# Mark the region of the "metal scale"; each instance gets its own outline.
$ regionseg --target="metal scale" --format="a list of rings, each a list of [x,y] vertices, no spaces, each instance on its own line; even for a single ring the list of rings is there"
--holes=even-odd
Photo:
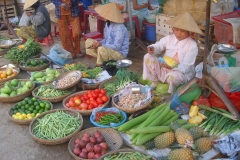
[[[235,54],[237,49],[235,49],[237,48],[233,46],[228,44],[219,44],[218,46],[217,44],[217,49],[220,53],[224,55],[223,57],[219,58],[218,62],[218,66],[219,64],[220,66],[228,64],[229,67],[236,67],[236,58],[232,57],[233,54]]]
[[[117,68],[119,69],[118,72],[122,71],[122,70],[126,69],[132,65],[132,61],[127,59],[122,59],[124,60],[118,60],[116,63]]]

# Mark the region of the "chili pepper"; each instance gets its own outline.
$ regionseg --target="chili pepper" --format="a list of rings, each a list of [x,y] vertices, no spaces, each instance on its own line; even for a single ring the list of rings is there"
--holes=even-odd
[[[122,114],[120,113],[122,112],[117,113],[109,111],[107,112],[100,112],[96,113],[96,119],[97,123],[101,124],[102,125],[109,125],[111,123],[121,123],[119,122],[123,121],[124,118]]]

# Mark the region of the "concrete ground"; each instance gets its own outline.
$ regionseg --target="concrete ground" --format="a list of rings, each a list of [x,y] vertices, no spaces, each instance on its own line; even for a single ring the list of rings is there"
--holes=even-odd
[[[7,103],[0,103],[0,115],[1,119],[0,128],[1,133],[0,134],[0,160],[16,160],[14,159],[23,160],[72,160],[74,159],[70,154],[68,150],[68,143],[53,146],[41,145],[34,141],[29,133],[29,127],[26,125],[20,125],[13,122],[9,120],[8,116],[8,112],[10,107],[15,104]],[[129,69],[135,72],[142,73],[142,63],[143,57],[145,53],[141,48],[137,48],[135,51],[132,46],[129,53],[128,58],[133,61],[132,65]],[[86,56],[82,58],[75,59],[74,62],[80,61],[81,62],[89,63],[90,66],[95,66],[96,58],[89,58]],[[88,117],[84,117],[83,129],[85,129],[94,126],[90,122]],[[29,76],[25,71],[21,71],[19,78],[23,79],[27,79]],[[0,59],[0,66],[10,63],[2,57]],[[240,66],[240,51],[235,55],[237,58],[237,66]],[[43,46],[43,53],[48,54],[50,49],[53,45],[51,47],[47,47]],[[63,108],[62,103],[55,103],[54,106],[55,109],[59,108]],[[55,37],[55,44],[61,44],[58,37]],[[82,52],[86,52],[85,51],[83,40],[81,44]],[[1,31],[0,36],[8,36],[6,33]]]

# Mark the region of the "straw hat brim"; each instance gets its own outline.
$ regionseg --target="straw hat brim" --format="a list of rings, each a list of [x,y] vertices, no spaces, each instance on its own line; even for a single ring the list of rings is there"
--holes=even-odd
[[[38,1],[39,0],[26,0],[24,6],[24,10],[28,9],[30,7]]]
[[[123,17],[120,10],[119,9],[116,4],[117,3],[107,3],[109,4],[101,5],[95,8],[95,10],[99,15],[108,20],[116,23],[123,23],[124,21]]]
[[[164,22],[164,23],[173,27],[174,27],[188,31],[200,34],[203,34],[199,27],[195,21],[192,17],[188,12],[186,12],[184,13],[179,15],[169,20]]]

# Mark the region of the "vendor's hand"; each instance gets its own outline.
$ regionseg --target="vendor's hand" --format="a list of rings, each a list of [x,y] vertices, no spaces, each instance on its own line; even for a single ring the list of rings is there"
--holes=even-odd
[[[147,8],[148,7],[148,3],[144,3],[142,6],[144,7],[142,8]]]
[[[25,12],[28,17],[31,16],[31,13],[29,12]]]
[[[146,49],[148,49],[148,53],[151,54],[153,54],[155,49],[154,47],[150,46]]]
[[[97,41],[96,40],[93,44],[93,46],[95,46],[97,48],[102,45],[101,44],[101,43]]]

